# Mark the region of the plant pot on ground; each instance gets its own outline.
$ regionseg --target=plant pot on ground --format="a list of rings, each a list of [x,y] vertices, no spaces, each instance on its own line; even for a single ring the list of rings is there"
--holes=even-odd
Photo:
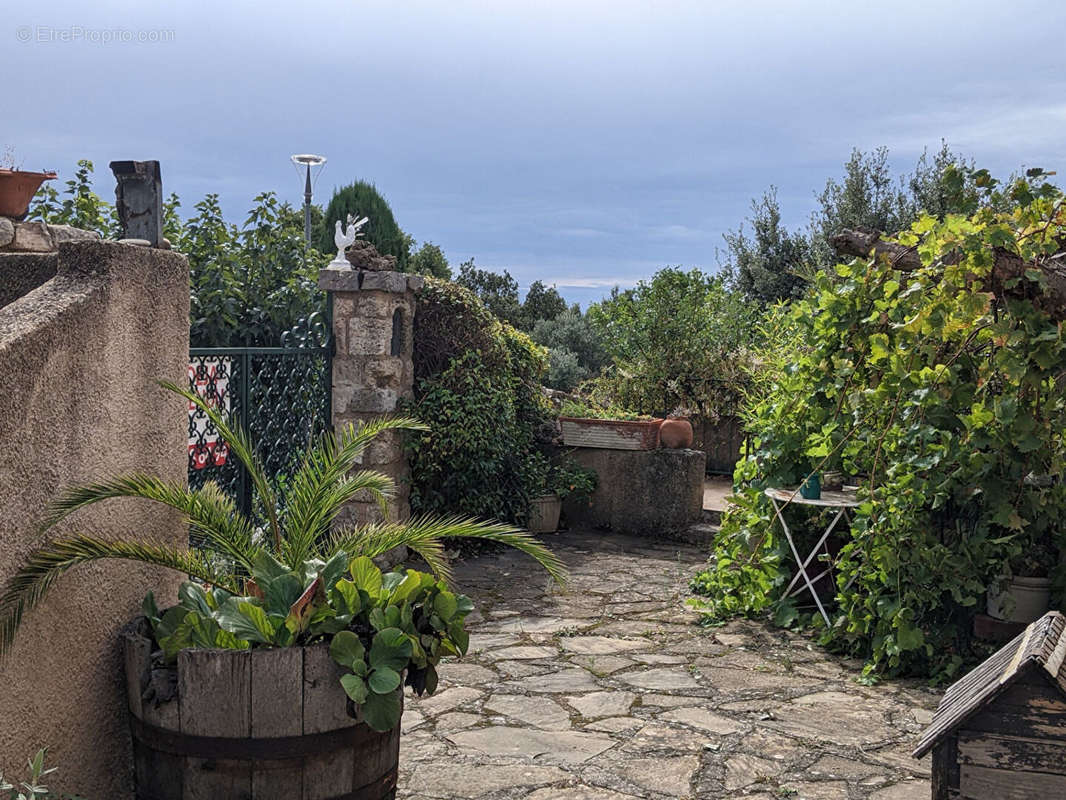
[[[1010,562],[1010,574],[1002,578],[987,591],[986,610],[989,616],[997,619],[1026,624],[1040,618],[1049,610],[1052,581],[1049,573],[1058,564],[1058,551],[1052,546],[1048,537],[1043,537]]]
[[[142,497],[182,511],[203,548],[196,551],[74,533],[35,550],[0,593],[0,659],[9,652],[22,617],[33,610],[64,572],[83,563],[104,559],[134,560],[177,570],[192,577],[181,586],[177,605],[162,611],[150,593],[144,604],[145,617],[125,636],[128,696],[138,757],[138,795],[166,800],[185,796],[228,797],[236,785],[252,800],[346,797],[391,798],[394,794],[403,683],[420,693],[435,691],[440,658],[464,654],[469,643],[463,620],[472,608],[469,600],[447,588],[448,568],[441,541],[447,538],[481,538],[511,545],[537,559],[557,581],[565,578],[564,564],[526,533],[505,525],[456,518],[423,518],[355,527],[334,525],[344,504],[357,495],[369,494],[382,501],[396,489],[391,479],[375,471],[355,471],[365,448],[381,431],[424,428],[412,419],[376,420],[323,437],[285,484],[281,497],[264,473],[249,441],[197,395],[172,384],[163,384],[203,411],[246,470],[255,488],[262,518],[246,519],[212,482],[197,490],[137,473],[67,490],[53,505],[46,528],[85,506],[116,497]],[[371,559],[403,543],[419,554],[435,575],[410,570],[383,575]]]
[[[549,465],[546,459],[537,454],[541,462],[537,467],[537,495],[531,500],[527,527],[530,532],[537,533],[553,532],[558,530],[563,500],[572,498],[584,504],[589,504],[597,483],[596,471],[581,466],[571,458],[567,458],[558,463]]]
[[[0,168],[0,216],[20,220],[26,217],[31,200],[44,181],[55,179],[57,174],[53,172],[33,172],[14,169]]]

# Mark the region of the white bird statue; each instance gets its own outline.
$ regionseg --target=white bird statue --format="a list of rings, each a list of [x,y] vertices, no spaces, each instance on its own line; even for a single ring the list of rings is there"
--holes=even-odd
[[[336,220],[334,241],[338,251],[330,266],[334,266],[351,269],[344,255],[345,250],[361,235],[360,230],[368,221],[367,216],[357,220],[349,213],[346,219],[347,225],[343,227],[341,220]]]

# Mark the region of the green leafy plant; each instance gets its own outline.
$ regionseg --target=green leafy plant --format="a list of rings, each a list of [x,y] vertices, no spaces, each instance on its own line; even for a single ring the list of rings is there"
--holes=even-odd
[[[592,469],[583,467],[572,459],[565,459],[559,463],[552,466],[549,472],[547,483],[547,489],[564,500],[571,498],[584,503],[590,502],[592,495],[596,488],[598,479],[597,473]]]
[[[866,658],[869,675],[905,672],[950,678],[971,655],[972,619],[987,588],[1047,542],[1061,600],[1062,570],[1054,553],[1066,543],[1063,431],[1066,427],[1066,347],[1060,313],[1053,313],[1045,267],[1055,263],[1066,230],[1065,197],[1039,170],[1002,187],[985,171],[955,167],[943,176],[946,185],[980,187],[983,199],[966,214],[925,215],[890,241],[895,255],[856,259],[817,275],[808,295],[778,315],[772,326],[779,342],[791,343],[786,353],[765,353],[768,370],[748,397],[743,420],[752,440],[733,477],[738,488],[714,544],[714,564],[692,581],[710,618],[771,612],[779,623],[823,625],[817,614],[809,618],[782,596],[795,566],[763,490],[769,486],[795,486],[813,470],[838,463],[846,474],[860,476],[859,505],[848,529],[839,528],[834,616],[821,638],[830,646]],[[824,511],[791,508],[790,524],[802,550],[825,526]]]
[[[423,513],[456,513],[501,519],[520,524],[526,521],[530,499],[538,490],[536,469],[545,440],[550,439],[551,413],[539,383],[546,366],[545,351],[520,332],[496,319],[469,290],[446,281],[428,278],[418,297],[414,342],[415,396],[408,408],[416,417],[434,420],[433,429],[409,436],[406,446],[412,469],[411,507]]]
[[[586,419],[634,421],[653,419],[650,415],[633,412],[612,404],[603,405],[587,400],[572,397],[563,400],[559,407],[559,416]]]
[[[419,691],[435,689],[435,665],[443,655],[463,653],[468,645],[462,619],[470,610],[469,602],[445,588],[450,572],[441,540],[476,538],[513,546],[536,559],[559,582],[566,577],[563,563],[528,534],[503,524],[453,517],[354,526],[337,524],[342,507],[354,497],[369,494],[382,504],[396,489],[391,479],[373,470],[356,471],[363,451],[377,435],[387,431],[424,431],[424,426],[408,418],[382,419],[344,428],[337,437],[325,435],[288,480],[283,493],[269,482],[249,440],[196,394],[170,383],[163,384],[205,413],[233,454],[247,470],[264,517],[261,530],[210,482],[198,490],[138,473],[69,489],[56,500],[44,526],[49,528],[80,508],[111,498],[135,496],[182,511],[201,547],[194,552],[142,541],[110,540],[78,533],[50,542],[32,553],[0,592],[0,658],[9,652],[22,617],[40,603],[61,575],[77,565],[103,559],[133,560],[178,570],[193,578],[182,585],[177,607],[160,612],[153,597],[146,598],[145,611],[165,656],[172,660],[183,646],[235,648],[299,645],[330,638],[333,658],[351,670],[342,684],[370,726],[383,731],[396,723],[400,707],[395,676],[407,670],[407,682]],[[382,576],[370,559],[405,544],[423,558],[437,578],[412,571]]]
[[[735,414],[744,390],[745,367],[752,355],[760,310],[738,292],[730,289],[725,277],[667,267],[631,289],[621,291],[616,288],[608,298],[589,307],[587,317],[613,361],[613,368],[603,373],[596,391],[609,397],[613,403],[643,413],[662,415],[679,409],[693,413],[702,420]]]
[[[5,773],[0,769],[0,796],[6,800],[60,800],[61,796],[52,792],[42,781],[46,776],[57,771],[56,767],[44,768],[47,748],[41,748],[27,762],[27,780],[19,782],[17,786],[5,778]],[[73,796],[64,794],[61,800],[81,800]]]

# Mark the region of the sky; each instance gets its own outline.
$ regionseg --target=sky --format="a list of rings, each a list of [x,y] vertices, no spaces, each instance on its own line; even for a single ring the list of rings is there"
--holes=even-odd
[[[334,188],[358,178],[374,182],[390,203],[400,226],[417,240],[441,245],[453,266],[473,257],[479,267],[510,271],[523,289],[538,278],[583,305],[673,264],[715,271],[724,248],[723,234],[742,224],[753,200],[774,184],[788,226],[805,226],[827,177],[838,176],[852,148],[888,147],[895,167],[908,171],[925,147],[935,151],[941,141],[999,175],[1027,166],[1066,170],[1066,61],[1061,59],[1066,3],[1017,1],[895,2],[770,0],[675,2],[346,0],[279,4],[185,0],[180,3],[55,2],[31,4],[0,0],[0,74],[9,75],[0,104],[0,151],[11,148],[24,169],[50,168],[69,178],[79,157],[96,162],[99,194],[110,197],[113,183],[106,163],[116,159],[160,159],[165,192],[178,192],[187,212],[207,192],[219,193],[226,217],[239,224],[257,193],[270,189],[298,206],[304,187],[289,154],[313,152],[329,158],[315,185],[315,201],[325,204]]]

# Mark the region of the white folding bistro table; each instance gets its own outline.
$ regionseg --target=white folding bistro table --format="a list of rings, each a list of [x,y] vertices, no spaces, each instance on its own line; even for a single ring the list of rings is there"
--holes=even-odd
[[[764,493],[772,500],[777,518],[780,523],[797,563],[798,569],[785,591],[784,597],[789,597],[800,592],[805,588],[809,590],[828,628],[831,623],[814,586],[814,582],[831,573],[832,568],[830,563],[821,573],[811,577],[806,569],[824,547],[827,557],[829,553],[825,543],[839,521],[847,514],[848,510],[859,505],[855,489],[833,490],[823,490],[819,499],[804,498],[796,488],[767,488]],[[805,558],[801,557],[783,514],[783,509],[792,503],[836,509],[836,513],[812,550]],[[804,585],[796,585],[802,580]]]

